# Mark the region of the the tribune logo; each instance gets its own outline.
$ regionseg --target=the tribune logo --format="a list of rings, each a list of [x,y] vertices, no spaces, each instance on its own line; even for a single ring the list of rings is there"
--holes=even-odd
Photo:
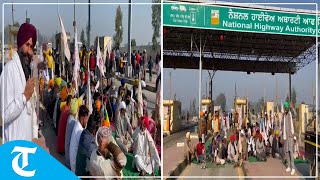
[[[33,177],[35,174],[36,170],[31,171],[27,171],[23,169],[29,165],[28,160],[28,154],[35,154],[37,147],[33,148],[23,147],[17,146],[16,145],[11,153],[11,154],[15,152],[19,152],[20,153],[16,155],[12,161],[12,167],[15,172],[19,175],[25,177]],[[21,156],[22,154],[22,167],[20,167],[18,163]]]

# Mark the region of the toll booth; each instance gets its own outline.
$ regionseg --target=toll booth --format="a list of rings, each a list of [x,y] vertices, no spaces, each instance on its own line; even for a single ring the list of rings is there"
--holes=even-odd
[[[308,123],[309,118],[311,117],[309,113],[309,109],[308,105],[304,104],[301,104],[296,106],[296,120],[293,122],[297,123],[296,126],[300,128],[301,133],[303,133],[304,134],[306,130],[306,126]]]
[[[97,40],[99,40],[99,45],[102,50],[101,52],[103,56],[103,59],[106,60],[107,51],[110,55],[110,53],[112,49],[112,37],[107,36],[103,36],[101,37],[96,37],[94,44],[94,47],[96,50],[97,46]]]
[[[182,122],[183,124],[181,117],[181,102],[173,100],[163,100],[163,116],[164,122],[163,120],[164,128],[164,132],[170,134],[177,132],[182,129]]]
[[[209,98],[205,99],[202,99],[201,103],[202,107],[201,105],[201,111],[203,112],[207,112],[205,111],[209,112],[210,109],[212,113],[213,112],[213,108],[214,106],[213,101],[210,100],[212,99],[207,99]]]
[[[71,78],[71,72],[72,72],[68,61],[65,56],[64,49],[63,37],[62,33],[58,33],[55,38],[56,40],[56,48],[59,55],[58,54],[59,70],[60,71],[59,73],[60,75],[64,75],[66,77],[70,76]],[[70,49],[70,33],[68,32],[66,32],[67,36],[67,42]],[[70,50],[71,52],[71,49]]]
[[[264,113],[267,113],[267,116],[270,117],[273,113],[274,115],[274,102],[265,102],[264,107]]]
[[[248,118],[247,115],[247,100],[245,97],[244,99],[236,98],[234,101],[234,105],[235,113],[234,111],[235,123],[237,123],[241,123],[239,122],[239,118],[242,118],[242,123],[240,126],[240,124],[239,125],[239,127],[242,125],[246,125],[247,122],[246,122]]]
[[[9,25],[9,37],[10,35],[9,39],[10,43],[9,46],[10,44],[10,52],[9,59],[12,59],[13,51],[14,48],[17,48],[17,35],[19,30],[19,26],[15,26]]]

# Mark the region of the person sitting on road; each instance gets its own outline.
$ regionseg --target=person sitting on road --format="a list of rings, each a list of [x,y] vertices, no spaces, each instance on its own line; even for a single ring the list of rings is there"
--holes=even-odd
[[[202,139],[203,138],[199,137],[199,142],[196,146],[197,153],[196,154],[197,163],[199,164],[200,162],[200,164],[205,163],[205,157],[206,153],[204,143],[203,144]],[[207,167],[205,166],[200,167],[203,169]]]
[[[233,134],[231,137],[230,135],[230,141],[228,147],[228,155],[227,159],[229,162],[234,161],[236,164],[238,161],[238,156],[237,149],[234,143],[235,137]]]
[[[226,160],[228,155],[228,147],[227,136],[224,136],[223,140],[222,141],[222,159]]]
[[[186,137],[184,149],[184,154],[187,159],[187,163],[190,164],[191,164],[194,154],[194,147],[191,140],[190,136],[190,132],[187,132],[186,135]]]
[[[70,166],[73,173],[75,173],[76,165],[76,159],[78,150],[79,142],[80,137],[82,132],[87,125],[88,120],[89,112],[88,108],[84,105],[82,105],[79,109],[79,119],[75,122],[71,135],[69,151],[70,161]]]
[[[121,84],[119,88],[118,89],[118,96],[124,99],[121,99],[125,101],[124,97],[125,99],[127,91],[127,89],[128,91],[125,79],[121,79]]]
[[[223,147],[222,139],[221,136],[218,140],[217,152],[216,163],[217,165],[221,165],[225,164],[225,159],[223,157],[224,148]]]
[[[280,150],[279,146],[280,142],[279,139],[280,141],[279,134],[279,130],[276,130],[275,135],[273,138],[272,143],[272,148],[271,153],[273,158],[279,158],[281,153],[280,154]]]
[[[216,161],[217,151],[216,153],[217,149],[217,144],[215,139],[213,136],[212,141],[210,148],[211,160],[212,163]]]
[[[253,137],[249,134],[248,135],[247,141],[248,147],[248,156],[256,156],[255,141]]]
[[[258,139],[256,143],[257,159],[259,161],[267,161],[265,150],[265,147],[262,136],[263,135],[259,134],[259,141]]]
[[[127,154],[128,154],[128,152],[132,151],[132,142],[133,144],[132,136],[133,132],[132,127],[129,121],[126,111],[126,106],[125,102],[122,101],[119,106],[119,102],[116,114],[116,141],[119,146],[124,153]]]
[[[150,174],[154,174],[157,170],[159,170],[161,164],[159,155],[154,142],[148,130],[147,130],[149,126],[149,119],[144,116],[140,118],[141,123],[142,122],[140,126],[136,128],[133,134],[134,148],[134,153],[133,151],[134,156],[133,163],[134,168],[135,168],[139,171],[141,176],[145,176],[146,173],[150,175]]]
[[[97,148],[93,149],[90,158],[89,167],[89,171],[90,175],[95,176],[122,176],[122,170],[125,166],[127,162],[127,158],[126,157],[119,147],[113,142],[112,137],[112,132],[111,128],[107,127],[100,127],[97,132],[96,135],[96,142]]]
[[[82,132],[79,141],[78,150],[76,160],[76,169],[75,174],[78,176],[88,176],[89,174],[89,169],[87,168],[89,164],[91,155],[93,150],[98,147],[97,146],[95,140],[96,131],[97,131],[99,127],[94,118],[95,118],[93,114],[91,114],[88,121],[86,129]]]
[[[298,159],[296,158],[300,157],[299,149],[296,136],[294,136],[293,151],[293,155],[294,159]]]

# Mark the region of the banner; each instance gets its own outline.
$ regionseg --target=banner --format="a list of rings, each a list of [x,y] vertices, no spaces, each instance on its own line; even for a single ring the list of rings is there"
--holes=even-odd
[[[180,3],[167,3],[163,5],[163,22],[164,26],[182,27],[186,27],[204,29],[211,29],[231,31],[249,32],[258,33],[281,34],[288,35],[311,36],[316,37],[317,33],[317,23],[318,25],[318,34],[320,34],[320,17],[316,18],[316,14],[301,13],[270,10],[251,9],[247,8],[216,5],[200,5]]]

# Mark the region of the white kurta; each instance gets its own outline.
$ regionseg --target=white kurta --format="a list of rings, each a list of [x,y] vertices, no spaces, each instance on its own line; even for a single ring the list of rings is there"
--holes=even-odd
[[[159,155],[157,151],[153,140],[148,130],[145,130],[143,134],[142,134],[139,126],[135,131],[133,135],[134,145],[134,160],[133,162],[138,171],[144,170],[146,173],[150,174],[160,167],[161,164]],[[150,151],[151,156],[150,158],[149,153]]]
[[[229,142],[228,147],[228,157],[226,157],[230,160],[234,160],[233,161],[237,162],[238,158],[238,157],[237,153],[236,148],[232,142]]]
[[[73,129],[71,137],[69,153],[70,157],[70,163],[71,171],[75,173],[76,165],[76,160],[78,149],[79,141],[81,134],[83,130],[83,128],[79,121],[76,121],[76,122]]]
[[[13,59],[6,64],[1,75],[0,82],[0,92],[1,90],[0,103],[1,117],[4,122],[4,142],[15,140],[23,140],[32,141],[33,138],[38,138],[38,132],[37,117],[35,109],[35,104],[32,109],[31,101],[26,102],[26,100],[23,94],[25,89],[26,83],[25,77],[20,60],[18,53],[14,51],[13,55]]]

